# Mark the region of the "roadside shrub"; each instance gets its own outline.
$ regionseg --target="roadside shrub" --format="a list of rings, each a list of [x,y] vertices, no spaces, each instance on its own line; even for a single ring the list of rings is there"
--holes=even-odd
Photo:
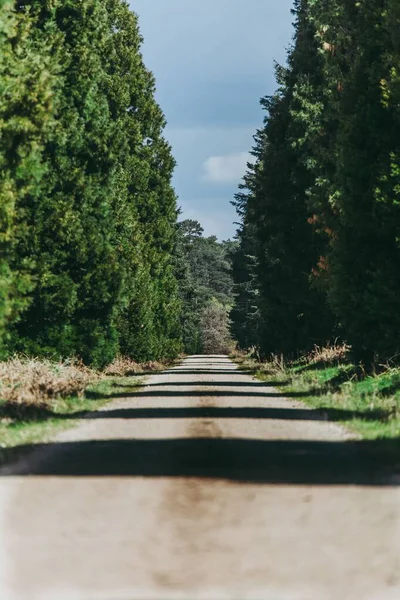
[[[15,357],[0,363],[0,399],[9,402],[20,404],[41,404],[60,397],[81,396],[89,385],[98,380],[102,376],[97,372],[88,368],[78,362],[69,361],[63,362],[55,362],[33,358]]]
[[[306,356],[306,362],[313,364],[318,363],[325,363],[330,364],[334,363],[343,362],[347,359],[350,349],[350,346],[345,343],[340,343],[335,342],[322,347],[315,345],[314,349]]]
[[[149,361],[142,363],[137,362],[128,357],[121,356],[117,356],[113,362],[105,368],[104,373],[107,376],[124,377],[134,374],[162,370],[166,368],[166,364],[158,361]]]

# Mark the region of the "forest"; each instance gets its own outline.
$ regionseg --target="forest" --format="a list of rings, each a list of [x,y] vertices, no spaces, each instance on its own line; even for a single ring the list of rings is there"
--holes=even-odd
[[[165,135],[166,120],[155,98],[155,79],[143,62],[138,17],[124,0],[0,1],[0,358],[24,355],[54,359],[74,357],[93,368],[104,369],[119,355],[139,362],[175,359],[180,353],[230,352],[235,342],[241,350],[256,349],[260,358],[275,354],[292,358],[337,339],[349,345],[354,359],[367,365],[398,360],[400,345],[400,108],[400,10],[397,0],[374,2],[296,0],[293,9],[295,32],[285,65],[276,65],[277,91],[261,100],[265,120],[254,136],[253,158],[234,201],[240,220],[236,240],[221,242],[215,237],[204,237],[200,222],[180,219],[179,201],[172,184],[175,162]]]
[[[350,0],[296,0],[294,7],[295,32],[286,65],[276,65],[277,88],[274,95],[263,97],[264,123],[254,136],[253,158],[234,201],[241,221],[238,236],[239,246],[234,255],[235,305],[232,314],[234,336],[242,348],[255,347],[263,358],[273,353],[292,359],[334,340],[348,344],[354,361],[366,367],[398,364],[400,353],[400,19],[400,3],[396,0],[357,2]]]

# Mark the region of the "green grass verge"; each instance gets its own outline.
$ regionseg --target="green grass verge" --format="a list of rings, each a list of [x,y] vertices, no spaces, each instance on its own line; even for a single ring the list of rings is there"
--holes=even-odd
[[[262,363],[246,358],[236,359],[241,367],[250,371],[259,379],[273,384],[285,395],[301,400],[311,407],[324,412],[327,418],[339,423],[363,439],[370,440],[385,439],[389,440],[400,439],[400,368],[388,369],[376,375],[368,375],[354,364],[343,362],[332,364],[321,362],[308,362],[303,359],[286,365],[278,361]]]
[[[133,386],[139,389],[143,380],[139,377],[110,377],[99,381],[88,387],[84,396],[80,397],[59,398],[48,402],[45,410],[41,409],[24,418],[14,418],[7,416],[0,417],[0,448],[11,448],[28,444],[43,442],[63,430],[75,426],[78,418],[89,412],[94,411],[112,400],[116,394],[126,393],[130,396]],[[0,410],[6,403],[0,400]]]

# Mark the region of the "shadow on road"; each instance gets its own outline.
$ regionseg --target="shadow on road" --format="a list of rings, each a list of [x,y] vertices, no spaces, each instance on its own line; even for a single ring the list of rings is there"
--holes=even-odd
[[[139,392],[131,394],[124,392],[120,392],[110,395],[109,398],[135,398],[139,399],[150,398],[169,398],[190,397],[203,398],[208,397],[213,398],[225,397],[232,398],[236,397],[249,398],[253,397],[260,398],[299,398],[305,396],[310,396],[325,393],[319,390],[310,390],[302,392],[288,392],[282,393],[278,391],[250,391],[246,390],[242,391],[231,390],[227,391],[223,390],[195,390],[190,391],[170,390],[151,390]],[[87,398],[100,399],[104,397],[101,393],[89,391],[85,393]],[[211,383],[210,387],[213,387]]]
[[[189,387],[213,387],[211,388],[230,387],[240,388],[249,387],[255,389],[259,387],[267,388],[272,387],[289,385],[289,380],[277,380],[265,382],[247,381],[232,382],[232,381],[200,381],[180,382],[168,382],[145,384],[146,389],[157,387],[178,387],[182,386]]]
[[[27,468],[17,462],[1,470],[0,475],[89,476],[168,477],[192,477],[264,484],[388,486],[400,485],[400,478],[394,479],[381,471],[382,460],[386,461],[400,451],[400,440],[386,441],[355,441],[335,442],[313,441],[265,441],[245,439],[223,439],[199,437],[195,438],[132,440],[112,440],[41,444],[22,447],[24,451],[34,451]],[[21,451],[21,447],[13,450],[3,450],[3,458],[12,459]]]
[[[80,411],[64,414],[57,413],[47,407],[38,407],[33,404],[24,408],[24,422],[34,421],[41,422],[51,419],[67,420],[92,419],[131,419],[214,419],[279,420],[302,421],[349,421],[355,419],[360,419],[365,421],[386,420],[391,417],[391,413],[383,410],[351,411],[343,409],[326,408],[317,410],[298,407],[293,408],[263,407],[224,407],[208,406],[141,408],[122,408],[98,411]],[[150,397],[186,397],[190,396],[199,398],[208,397],[216,397],[215,393],[202,391],[194,392],[138,392],[130,396],[126,393],[111,395],[110,398],[127,398],[132,397],[139,400]],[[242,393],[236,392],[219,392],[217,396],[241,397],[245,399],[249,396],[280,397],[285,398],[281,393],[249,393],[245,391]],[[0,406],[0,418],[14,418],[14,412],[19,410],[17,405],[11,403]],[[99,394],[93,393],[87,397],[103,397]]]
[[[82,416],[92,419],[197,419],[205,418],[214,419],[235,419],[258,420],[268,419],[277,420],[312,421],[343,421],[355,419],[361,419],[369,421],[382,420],[391,416],[383,411],[373,410],[367,412],[357,411],[350,411],[342,409],[333,409],[317,410],[296,408],[252,407],[197,407],[169,408],[147,408],[119,409],[100,411],[89,413],[77,413],[70,415],[66,415],[66,418],[82,418]]]
[[[167,374],[180,375],[210,375],[227,375],[232,376],[249,375],[253,375],[255,371],[245,370],[240,370],[224,369],[212,369],[208,370],[202,369],[177,369],[169,370],[153,374],[162,376]]]

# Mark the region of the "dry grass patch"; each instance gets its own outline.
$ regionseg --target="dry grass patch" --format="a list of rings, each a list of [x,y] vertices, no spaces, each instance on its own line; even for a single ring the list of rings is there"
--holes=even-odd
[[[119,356],[104,370],[104,374],[108,376],[119,377],[128,377],[126,376],[137,374],[163,370],[168,366],[160,361],[150,361],[142,363],[139,363],[127,357]]]
[[[35,404],[42,404],[60,397],[81,396],[87,387],[99,379],[101,375],[78,362],[69,361],[63,362],[56,362],[40,359],[15,357],[0,363],[0,399],[10,403],[31,405]]]
[[[315,346],[312,352],[311,352],[304,358],[304,362],[311,364],[321,363],[328,364],[342,363],[345,362],[349,354],[350,346],[345,343],[340,344],[336,343],[328,344],[323,347]]]
[[[90,403],[93,399],[106,400],[110,395],[108,387],[113,381],[119,385],[123,379],[135,374],[144,374],[165,369],[166,365],[156,361],[140,363],[124,357],[119,357],[101,373],[85,366],[78,361],[73,359],[59,362],[43,359],[16,356],[0,363],[0,426],[13,426],[20,423],[38,422],[51,419],[59,413],[72,412],[75,405],[87,408],[85,404],[86,399]]]

